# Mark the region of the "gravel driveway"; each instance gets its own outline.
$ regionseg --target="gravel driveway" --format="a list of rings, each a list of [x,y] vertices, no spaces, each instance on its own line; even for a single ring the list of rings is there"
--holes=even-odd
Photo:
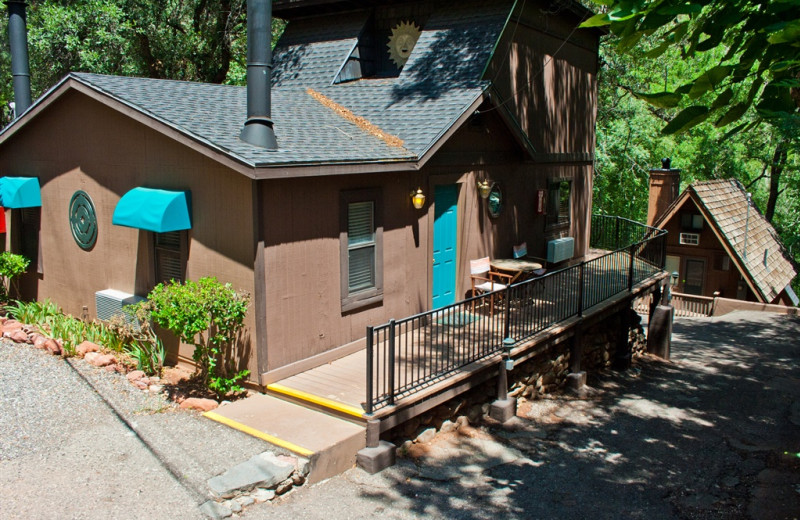
[[[517,518],[568,519],[787,519],[800,517],[800,419],[800,319],[777,315],[741,313],[713,319],[685,319],[676,321],[672,362],[643,358],[625,373],[606,372],[589,382],[596,391],[586,399],[564,397],[521,403],[518,416],[509,426],[486,426],[438,436],[430,445],[416,446],[417,459],[402,458],[398,465],[372,477],[357,469],[314,486],[301,488],[274,503],[249,506],[242,516],[253,519],[428,518],[495,519]],[[0,515],[4,518],[199,518],[203,479],[264,449],[263,444],[193,415],[166,409],[135,392],[129,396],[101,371],[74,362],[82,376],[63,361],[27,347],[0,345]],[[103,390],[146,440],[144,444],[93,391],[91,386],[112,385]],[[173,441],[158,442],[160,431]]]

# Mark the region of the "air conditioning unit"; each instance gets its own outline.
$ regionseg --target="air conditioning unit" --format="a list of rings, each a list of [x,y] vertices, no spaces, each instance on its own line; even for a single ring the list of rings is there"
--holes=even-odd
[[[574,237],[565,237],[549,241],[547,244],[547,259],[548,263],[556,263],[571,259],[574,255]]]
[[[123,310],[125,306],[135,304],[146,299],[143,297],[112,289],[101,290],[95,293],[96,299],[97,317],[101,320],[108,321],[117,316],[121,316],[131,325],[138,329],[138,324],[135,319]]]

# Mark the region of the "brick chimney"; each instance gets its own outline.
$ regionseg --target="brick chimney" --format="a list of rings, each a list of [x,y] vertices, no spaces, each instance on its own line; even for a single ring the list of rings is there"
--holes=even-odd
[[[680,182],[680,169],[671,168],[671,158],[664,158],[662,161],[662,169],[650,169],[649,194],[647,225],[652,226],[657,219],[661,217],[669,206],[679,196]]]

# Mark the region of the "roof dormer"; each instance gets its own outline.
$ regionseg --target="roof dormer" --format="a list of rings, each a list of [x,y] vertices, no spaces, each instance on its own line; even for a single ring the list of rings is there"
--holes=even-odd
[[[357,42],[344,62],[333,81],[334,84],[361,79],[374,78],[394,78],[398,77],[409,58],[420,36],[431,11],[430,4],[411,4],[407,5],[374,8],[358,37]]]

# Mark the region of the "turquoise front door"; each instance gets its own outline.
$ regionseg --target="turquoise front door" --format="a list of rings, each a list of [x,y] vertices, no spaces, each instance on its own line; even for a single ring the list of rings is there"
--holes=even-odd
[[[434,197],[435,213],[433,235],[432,305],[434,309],[454,303],[456,299],[456,267],[457,219],[458,185],[443,185],[435,187]]]

